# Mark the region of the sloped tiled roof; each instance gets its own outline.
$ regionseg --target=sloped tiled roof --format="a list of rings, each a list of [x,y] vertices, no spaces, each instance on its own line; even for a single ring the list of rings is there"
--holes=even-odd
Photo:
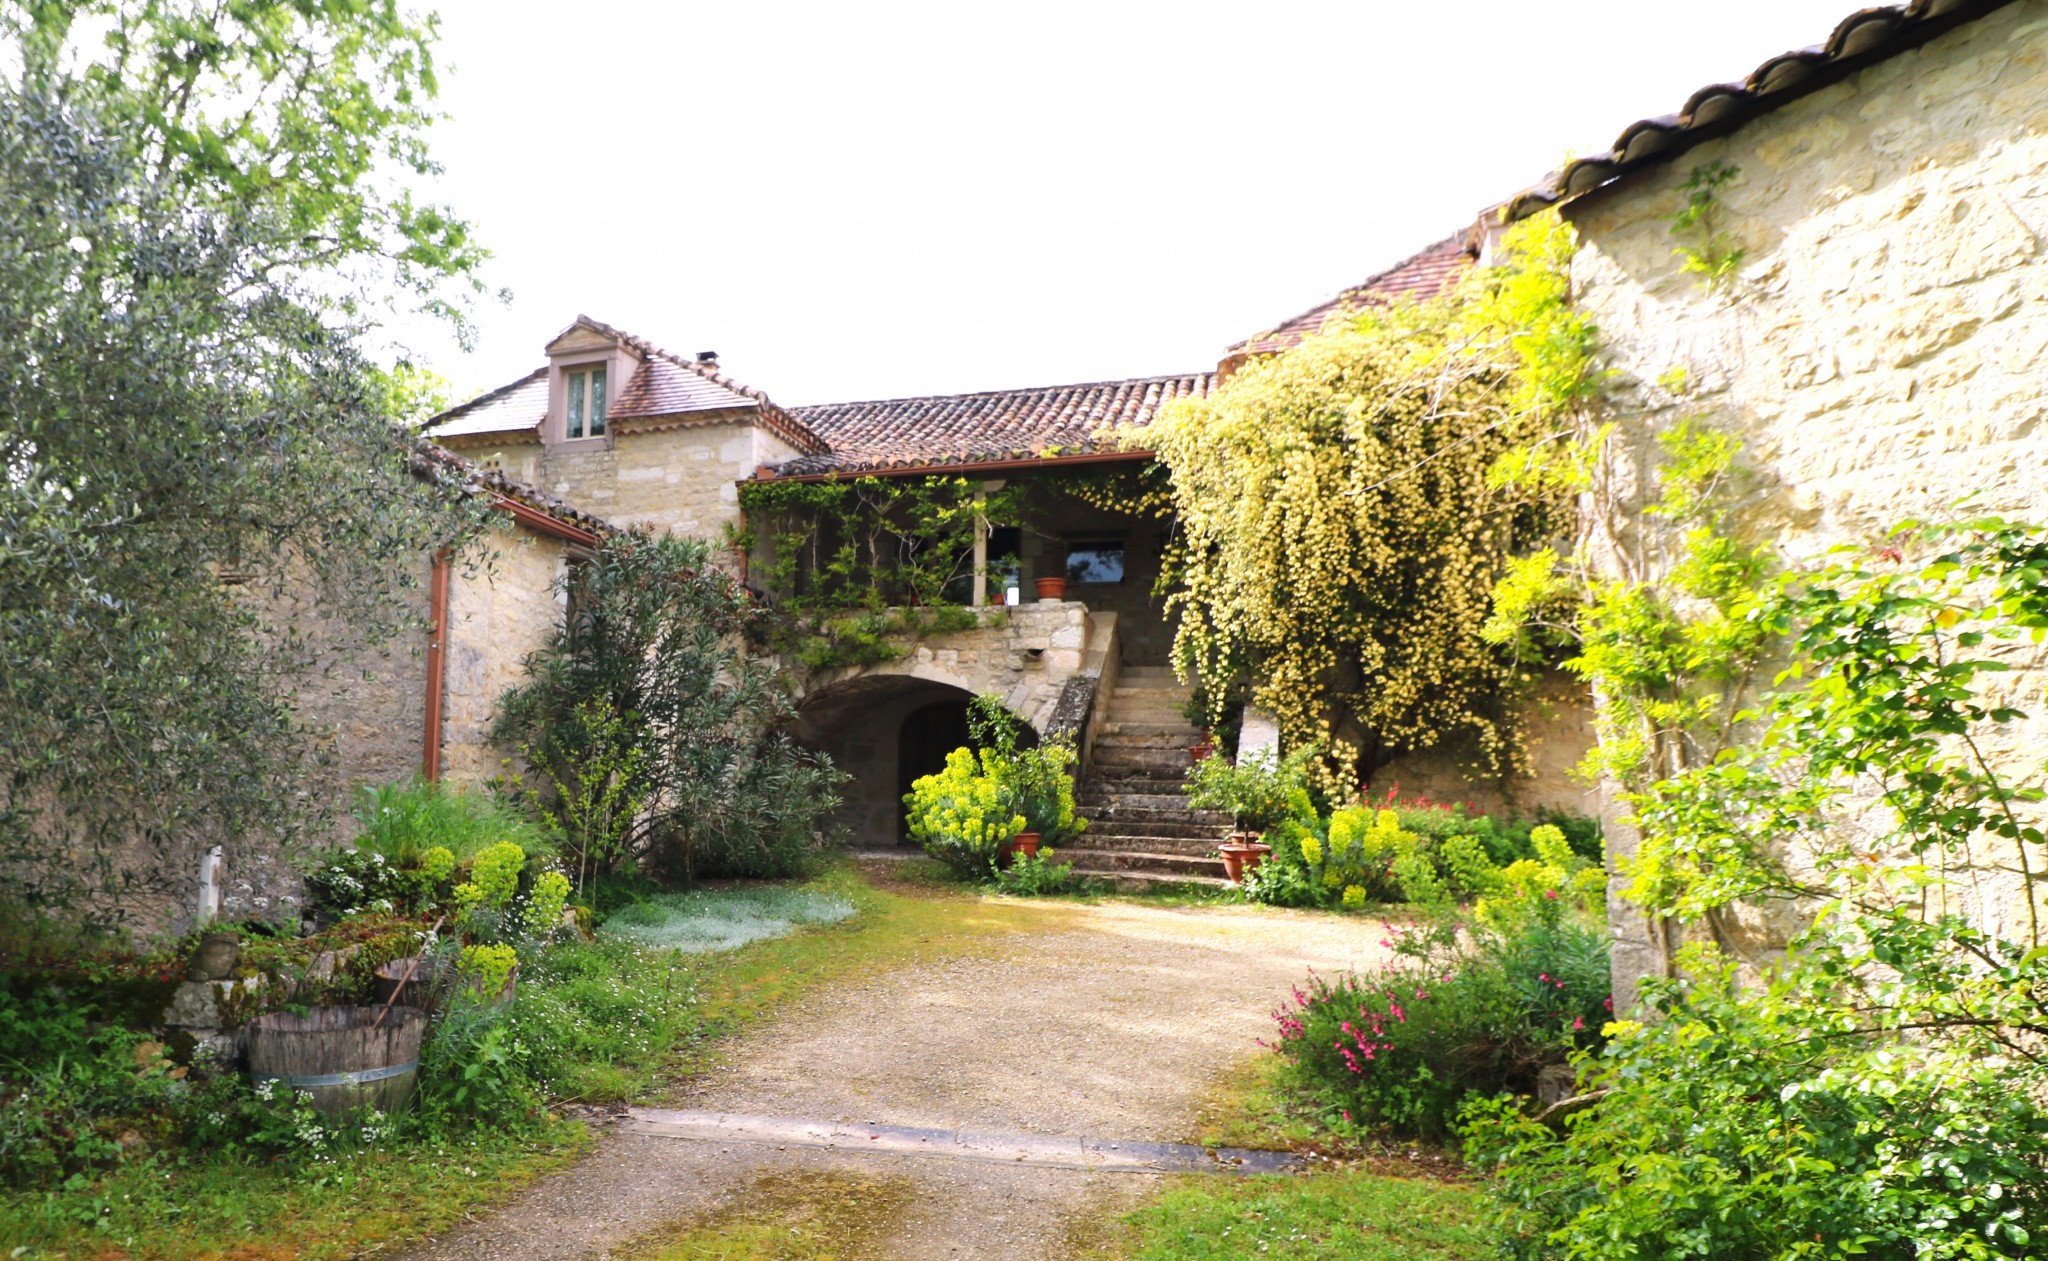
[[[825,445],[787,410],[774,403],[764,392],[727,377],[713,365],[677,355],[633,334],[580,315],[563,333],[581,327],[620,341],[635,351],[642,362],[608,408],[608,417],[627,431],[648,431],[706,422],[705,413],[755,411],[757,422],[803,452],[821,452]],[[427,423],[426,433],[437,440],[476,437],[538,441],[548,405],[547,367],[542,367],[525,377],[439,415]]]
[[[1617,180],[1635,170],[1669,161],[1700,144],[1728,134],[1756,118],[1871,65],[1917,47],[1951,29],[2002,8],[2014,0],[1913,0],[1906,4],[1860,9],[1841,21],[1825,43],[1794,50],[1767,59],[1743,80],[1710,84],[1693,93],[1676,113],[1639,120],[1624,128],[1609,151],[1573,159],[1506,203],[1501,218],[1511,221]]]
[[[1439,295],[1456,283],[1474,261],[1462,230],[1381,271],[1323,303],[1228,348],[1225,361],[1240,361],[1248,356],[1278,353],[1299,344],[1304,338],[1319,331],[1329,319],[1364,308],[1408,297],[1420,301]]]
[[[779,476],[866,472],[1102,453],[1118,449],[1101,435],[1105,429],[1146,423],[1169,400],[1205,396],[1213,387],[1215,374],[1205,372],[1061,386],[808,406],[793,409],[805,425],[830,445],[830,451],[787,462],[776,469]]]
[[[453,481],[470,494],[493,494],[522,504],[547,517],[600,537],[616,534],[619,530],[609,522],[528,484],[512,478],[496,468],[480,465],[428,439],[420,438],[413,441],[413,466],[420,475]]]
[[[508,435],[530,430],[532,440],[539,441],[539,426],[546,415],[548,403],[547,369],[543,367],[512,383],[498,388],[434,417],[426,424],[429,435],[437,439],[485,434]]]

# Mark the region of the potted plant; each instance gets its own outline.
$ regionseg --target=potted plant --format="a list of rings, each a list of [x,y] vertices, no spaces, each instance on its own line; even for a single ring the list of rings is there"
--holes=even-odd
[[[1038,598],[1042,601],[1058,602],[1064,599],[1068,579],[1062,575],[1035,578],[1035,586]]]
[[[1041,845],[1060,845],[1084,831],[1088,821],[1075,814],[1073,780],[1069,769],[1078,758],[1070,741],[1052,739],[1035,748],[1011,752],[1004,759],[1006,774],[1012,777],[1017,796],[1019,813],[1027,820],[1025,830],[1015,839],[1015,852],[1026,857],[1036,857]]]
[[[1292,812],[1291,796],[1306,789],[1306,765],[1315,750],[1303,748],[1284,760],[1271,752],[1244,756],[1235,763],[1212,756],[1197,762],[1184,788],[1194,808],[1230,813],[1234,830],[1218,849],[1231,883],[1241,883],[1272,850],[1258,838]]]
[[[1217,747],[1211,728],[1203,727],[1197,742],[1190,746],[1190,754],[1193,762],[1200,763],[1214,755]]]

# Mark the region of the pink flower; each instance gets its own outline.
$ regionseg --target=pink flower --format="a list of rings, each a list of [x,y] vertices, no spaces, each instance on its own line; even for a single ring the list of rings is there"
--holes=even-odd
[[[1390,1003],[1390,1013],[1397,1022],[1405,1022],[1405,1013],[1398,1003]]]
[[[1552,980],[1547,973],[1539,973],[1539,980],[1546,983],[1550,982]]]
[[[1613,1010],[1613,1003],[1612,996],[1610,995],[1603,999],[1603,1006],[1610,1014]]]
[[[1573,1031],[1579,1031],[1585,1029],[1585,1023],[1582,1017],[1575,1017],[1572,1027]]]
[[[1557,891],[1553,889],[1548,889],[1544,891],[1546,899],[1552,900],[1556,900],[1559,895]]]
[[[1340,1110],[1340,1113],[1343,1119],[1347,1123],[1352,1123],[1353,1118],[1352,1117],[1348,1110]]]

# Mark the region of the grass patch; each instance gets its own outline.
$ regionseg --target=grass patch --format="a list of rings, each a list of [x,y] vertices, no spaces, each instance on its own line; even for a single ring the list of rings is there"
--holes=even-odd
[[[915,1193],[908,1179],[867,1177],[841,1172],[804,1171],[771,1175],[751,1183],[733,1204],[707,1217],[662,1228],[610,1254],[626,1261],[873,1261],[895,1255],[890,1247]]]
[[[1431,1179],[1359,1172],[1233,1179],[1211,1176],[1180,1179],[1151,1204],[1115,1222],[1094,1225],[1075,1237],[1069,1255],[1106,1261],[1233,1261],[1250,1256],[1278,1261],[1478,1261],[1496,1251],[1479,1222],[1480,1191]]]
[[[568,1165],[592,1144],[581,1122],[555,1120],[521,1136],[487,1131],[462,1140],[421,1144],[304,1167],[225,1159],[151,1157],[131,1160],[101,1179],[53,1193],[11,1193],[0,1201],[0,1235],[23,1261],[333,1261],[359,1255],[373,1245],[404,1243],[446,1228],[473,1210],[501,1200],[534,1179]]]
[[[1197,1130],[1191,1141],[1210,1147],[1233,1147],[1343,1155],[1353,1154],[1343,1138],[1330,1132],[1296,1103],[1280,1081],[1287,1063],[1275,1053],[1267,1050],[1230,1072],[1216,1078],[1197,1108]]]
[[[591,1142],[581,1123],[554,1119],[526,1134],[483,1131],[466,1140],[413,1143],[316,1164],[270,1163],[193,1154],[131,1157],[103,1177],[78,1177],[60,1191],[0,1191],[0,1238],[25,1261],[322,1261],[356,1255],[372,1242],[416,1240],[503,1200],[520,1187],[573,1161]],[[718,953],[687,954],[611,942],[563,947],[532,979],[582,1016],[545,1023],[563,1034],[551,1050],[552,1080],[558,1095],[658,1101],[681,1079],[715,1062],[727,1040],[821,986],[921,963],[991,952],[1017,931],[1058,928],[1062,909],[875,883],[842,863],[789,891],[854,907],[856,913],[835,923],[797,924],[789,934]],[[654,993],[695,996],[693,1007],[629,1035],[603,1017],[620,1004],[642,1012]]]
[[[599,938],[627,941],[640,946],[697,953],[732,950],[758,941],[787,936],[799,925],[834,923],[856,914],[852,901],[808,889],[793,889],[781,886],[761,886],[664,894],[624,907],[606,920],[598,931]]]

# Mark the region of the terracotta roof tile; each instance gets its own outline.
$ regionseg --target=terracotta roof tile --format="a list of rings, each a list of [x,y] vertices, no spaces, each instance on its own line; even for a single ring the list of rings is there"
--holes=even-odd
[[[413,466],[421,475],[454,480],[469,493],[494,493],[520,502],[544,515],[603,537],[617,534],[619,529],[607,521],[537,488],[511,478],[498,469],[480,465],[426,438],[413,440]]]
[[[1764,61],[1742,81],[1708,84],[1692,94],[1677,113],[1639,120],[1624,128],[1609,151],[1577,158],[1505,203],[1500,217],[1510,221],[1613,182],[1637,169],[1669,161],[1697,145],[1732,132],[1748,122],[1868,66],[1917,47],[1951,29],[2002,8],[2014,0],[1912,0],[1908,4],[1859,9],[1839,23],[1825,43],[1783,53]]]
[[[515,436],[527,433],[534,442],[540,439],[539,427],[546,415],[548,400],[547,369],[543,367],[514,382],[491,391],[431,419],[425,428],[436,440],[486,434]]]
[[[620,341],[635,351],[642,362],[608,409],[608,416],[617,421],[707,423],[726,418],[706,413],[754,412],[760,424],[802,452],[823,452],[825,444],[787,410],[774,403],[765,393],[721,374],[715,366],[677,355],[637,336],[580,315],[564,332],[580,326]],[[483,437],[538,441],[548,405],[548,368],[542,367],[525,377],[443,413],[427,422],[426,433],[437,440]],[[669,428],[676,424],[638,423],[622,426],[626,431]]]
[[[1466,232],[1462,231],[1433,244],[1317,306],[1228,348],[1225,361],[1240,361],[1247,356],[1277,353],[1299,344],[1304,338],[1321,330],[1327,321],[1368,306],[1382,304],[1404,298],[1427,300],[1451,288],[1473,263]]]
[[[804,424],[830,445],[831,451],[787,462],[776,470],[782,476],[867,472],[1102,452],[1118,449],[1103,430],[1146,422],[1166,401],[1205,396],[1213,387],[1215,374],[1206,372],[1062,386],[808,406],[793,409]]]

